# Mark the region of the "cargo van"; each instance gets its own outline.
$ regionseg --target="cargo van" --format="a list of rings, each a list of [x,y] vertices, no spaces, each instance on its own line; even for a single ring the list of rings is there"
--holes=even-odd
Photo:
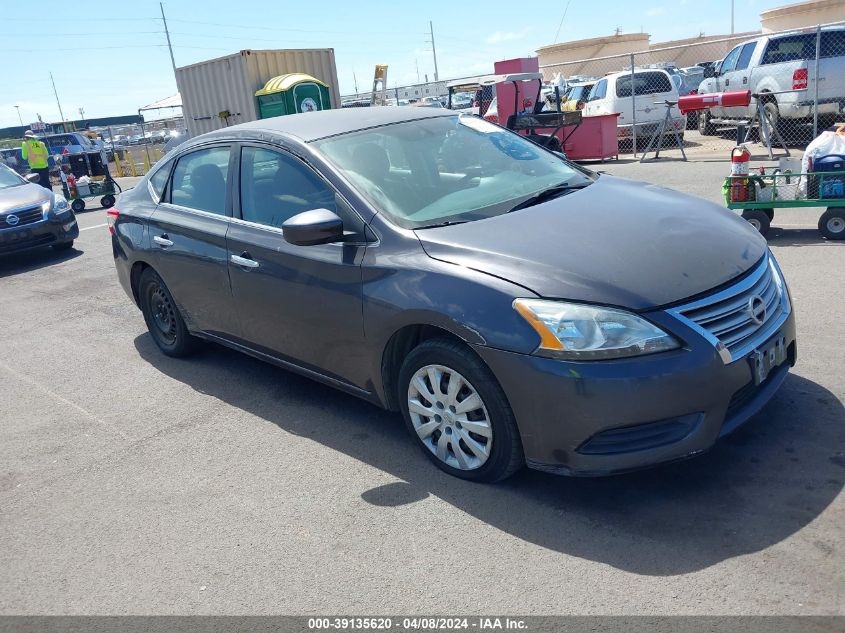
[[[678,103],[679,93],[668,72],[661,69],[635,69],[633,73],[629,71],[618,72],[607,75],[598,81],[593,87],[583,112],[585,116],[605,114],[619,113],[617,136],[620,141],[632,139],[635,124],[638,145],[645,145],[665,116],[666,109],[665,101]],[[672,124],[683,138],[685,126],[685,119],[678,109],[676,104],[671,107]]]

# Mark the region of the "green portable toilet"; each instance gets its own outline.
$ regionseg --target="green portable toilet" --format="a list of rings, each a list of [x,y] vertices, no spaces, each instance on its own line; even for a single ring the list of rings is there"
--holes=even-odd
[[[260,119],[290,114],[320,110],[331,109],[331,104],[329,88],[326,84],[311,76],[303,73],[292,73],[275,77],[269,80],[262,89],[257,91],[255,95],[258,101]]]

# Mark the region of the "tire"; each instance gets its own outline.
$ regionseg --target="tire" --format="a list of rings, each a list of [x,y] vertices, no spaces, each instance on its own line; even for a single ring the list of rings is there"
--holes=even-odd
[[[138,292],[140,306],[149,331],[156,344],[164,354],[173,357],[183,357],[192,354],[198,345],[198,340],[190,334],[172,296],[164,283],[155,271],[147,267],[142,273],[139,281]]]
[[[845,208],[838,207],[830,207],[820,218],[818,224],[818,229],[822,236],[831,240],[841,240],[845,239]]]
[[[72,240],[67,242],[63,242],[52,245],[52,250],[61,252],[69,250],[74,246],[74,241]]]
[[[773,217],[773,210],[765,209],[747,209],[742,211],[742,218],[749,222],[762,236],[766,237],[769,231],[771,219],[768,212],[771,211]]]
[[[74,199],[71,204],[71,209],[76,213],[82,212],[85,208],[85,204],[84,200],[80,199]]]
[[[504,480],[524,465],[522,443],[513,413],[497,380],[487,366],[465,345],[446,338],[438,338],[425,341],[409,353],[400,368],[397,397],[404,419],[411,435],[433,463],[446,473],[467,480],[490,483]],[[461,412],[461,405],[473,399],[481,405]],[[459,386],[458,391],[449,397],[449,386]],[[433,385],[430,376],[439,378],[438,385]]]
[[[699,125],[700,113],[699,111],[695,111],[686,113],[686,117],[685,130],[697,130]]]
[[[110,194],[101,197],[101,206],[104,208],[108,208],[112,207],[115,203],[115,197]]]
[[[710,122],[711,118],[710,114],[708,110],[703,110],[699,112],[698,123],[698,131],[703,136],[713,136],[717,134],[716,126]]]

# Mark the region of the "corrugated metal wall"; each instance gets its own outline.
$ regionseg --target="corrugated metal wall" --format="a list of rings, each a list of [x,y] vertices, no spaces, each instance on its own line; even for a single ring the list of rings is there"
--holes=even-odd
[[[178,88],[182,97],[185,122],[191,136],[257,119],[257,105],[254,93],[273,77],[293,72],[302,72],[312,75],[330,86],[333,107],[339,107],[340,101],[336,68],[333,49],[295,49],[291,50],[245,50],[235,54],[179,68],[176,74]],[[220,118],[219,113],[227,110],[232,114],[227,121]]]
[[[340,97],[337,74],[333,49],[292,49],[290,50],[273,50],[243,51],[247,70],[247,75],[252,93],[262,88],[269,79],[277,76],[294,72],[301,72],[310,75],[329,85],[333,108],[338,108],[340,104]]]

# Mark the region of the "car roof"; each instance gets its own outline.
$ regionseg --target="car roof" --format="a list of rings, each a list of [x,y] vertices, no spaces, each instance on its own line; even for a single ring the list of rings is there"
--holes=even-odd
[[[193,140],[209,140],[218,136],[244,136],[251,132],[272,132],[292,136],[306,142],[365,129],[402,122],[446,116],[457,116],[453,111],[440,108],[402,108],[395,106],[381,106],[368,108],[349,108],[326,110],[262,119],[232,126],[204,134]]]

